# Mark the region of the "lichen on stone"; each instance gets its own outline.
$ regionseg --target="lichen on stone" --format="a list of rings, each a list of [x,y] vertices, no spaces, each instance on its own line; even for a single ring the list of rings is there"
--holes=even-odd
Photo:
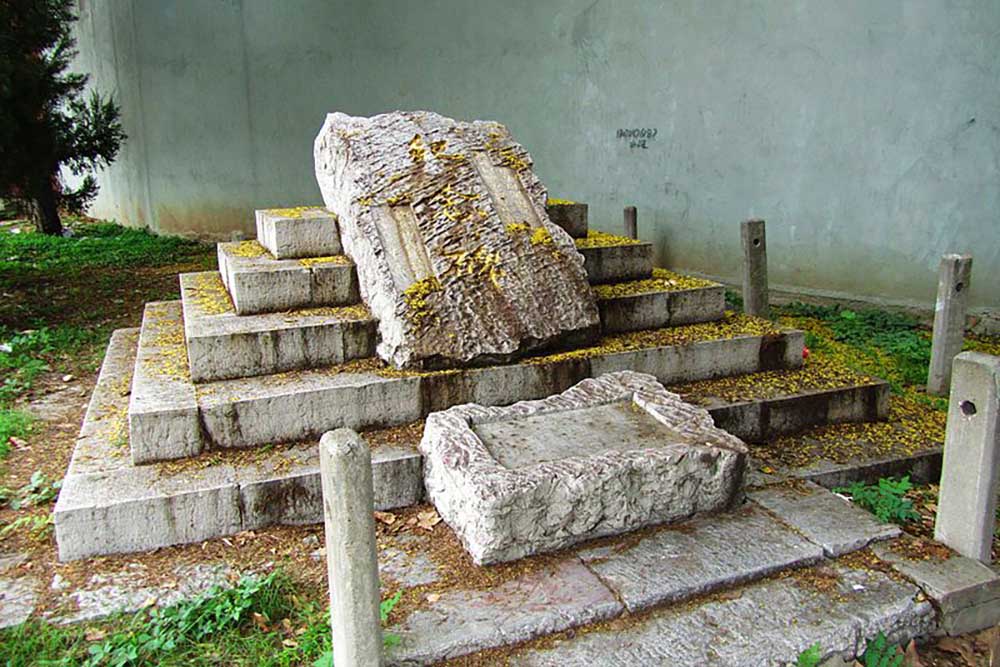
[[[588,234],[586,238],[575,239],[575,243],[578,249],[606,247],[624,246],[640,244],[641,241],[627,237],[610,234],[594,230],[588,230]]]
[[[333,215],[328,210],[320,206],[300,206],[296,207],[266,209],[265,212],[270,215],[277,217],[288,218],[296,218],[305,217],[305,213],[314,212],[321,215]]]
[[[335,255],[329,256],[307,258],[298,259],[299,264],[307,268],[319,265],[333,264],[342,265],[347,265],[351,263],[351,260],[345,255]]]
[[[255,258],[259,257],[270,256],[270,254],[257,240],[250,240],[226,245],[226,252],[231,255],[248,258]]]
[[[442,291],[443,287],[436,276],[429,276],[412,284],[404,290],[403,296],[407,309],[406,314],[411,323],[418,326],[428,323],[437,318],[429,301],[430,297],[434,294]]]
[[[548,198],[546,204],[548,206],[561,206],[574,205],[577,203],[570,200],[554,198]]]
[[[720,286],[719,284],[709,280],[684,275],[660,268],[654,268],[653,277],[649,279],[598,285],[592,287],[598,299],[605,300],[655,292],[676,291],[700,289]]]

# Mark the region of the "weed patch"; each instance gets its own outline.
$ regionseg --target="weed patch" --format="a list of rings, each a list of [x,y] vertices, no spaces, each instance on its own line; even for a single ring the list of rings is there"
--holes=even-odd
[[[913,502],[905,496],[913,487],[908,475],[900,479],[890,478],[881,478],[877,484],[868,485],[861,482],[855,482],[849,486],[835,488],[836,492],[849,494],[854,503],[873,513],[881,522],[886,523],[890,522],[900,524],[920,519],[920,515],[915,511]]]

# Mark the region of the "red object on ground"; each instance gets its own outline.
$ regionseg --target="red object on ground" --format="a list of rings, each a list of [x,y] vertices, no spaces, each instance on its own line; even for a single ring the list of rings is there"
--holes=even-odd
[[[810,351],[809,348],[804,346],[803,348],[802,355],[803,359],[807,359],[810,355]]]

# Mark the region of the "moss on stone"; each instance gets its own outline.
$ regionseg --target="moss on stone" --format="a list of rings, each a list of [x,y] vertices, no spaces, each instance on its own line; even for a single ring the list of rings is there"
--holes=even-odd
[[[563,206],[574,205],[577,203],[570,200],[554,198],[548,198],[546,204],[548,206]]]

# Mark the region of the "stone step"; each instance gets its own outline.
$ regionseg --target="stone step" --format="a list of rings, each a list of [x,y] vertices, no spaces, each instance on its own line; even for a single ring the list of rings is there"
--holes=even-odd
[[[529,557],[492,576],[486,591],[474,583],[479,573],[466,559],[455,559],[442,545],[457,540],[448,528],[431,536],[415,532],[381,534],[382,576],[392,590],[425,586],[437,594],[389,629],[401,639],[388,653],[389,664],[429,664],[486,649],[503,647],[505,656],[519,655],[515,644],[536,639],[550,647],[574,636],[544,639],[547,635],[616,618],[622,619],[609,635],[650,618],[663,619],[721,602],[748,598],[753,601],[730,608],[733,618],[719,624],[710,621],[692,643],[672,634],[671,654],[627,652],[628,660],[616,661],[614,652],[594,653],[592,665],[702,665],[716,644],[697,645],[715,630],[729,647],[733,665],[778,665],[773,659],[788,654],[791,660],[816,640],[796,645],[823,623],[824,603],[839,600],[822,636],[835,627],[847,642],[822,643],[823,651],[854,651],[881,628],[897,642],[934,627],[934,610],[914,585],[887,577],[869,551],[827,561],[822,545],[753,501],[733,511],[604,539],[542,559]],[[739,659],[750,653],[746,633],[730,639],[726,633],[732,622],[750,627],[760,618],[795,629],[795,604],[809,598],[810,616],[792,640],[769,645],[745,663]],[[857,551],[874,540],[890,538],[871,534],[875,518],[825,491],[817,491],[830,499],[828,521],[844,534],[853,534]],[[492,652],[469,664],[494,664]],[[602,627],[588,627],[579,637],[602,631]],[[857,607],[845,604],[845,593]],[[565,664],[556,659],[543,664]]]
[[[333,256],[343,253],[336,215],[321,207],[299,206],[301,207],[256,210],[256,219],[257,241],[277,259],[288,259]]]
[[[587,237],[576,239],[576,245],[579,252],[584,256],[585,262],[584,266],[591,284],[599,284],[647,279],[652,277],[653,267],[653,247],[650,243],[590,230]]]
[[[373,355],[377,338],[377,324],[363,305],[301,309],[289,312],[240,316],[236,313],[218,273],[204,272],[180,275],[185,337],[192,381],[199,382],[272,374],[303,368],[335,364]]]
[[[344,255],[298,259],[277,260],[255,240],[236,243],[218,243],[218,266],[223,283],[228,291],[238,315],[246,315],[294,310],[298,308],[352,305],[359,303],[360,299],[356,270],[352,261]]]
[[[713,321],[723,319],[725,308],[724,286],[710,281],[688,277],[662,269],[653,269],[651,277],[646,279],[595,285],[593,289],[597,300],[603,331],[607,333],[626,332]]]
[[[157,367],[150,368],[149,391],[161,396],[163,425],[151,424],[156,415],[144,415],[145,431],[157,437],[134,442],[133,447],[144,452],[163,451],[163,459],[194,454],[189,442],[182,453],[160,434],[174,428],[186,434],[201,433],[199,451],[212,448],[247,447],[317,438],[325,431],[342,426],[361,428],[405,424],[434,411],[467,402],[498,406],[547,396],[565,390],[582,379],[619,370],[636,370],[649,373],[668,384],[766,370],[796,368],[802,365],[803,333],[795,331],[780,332],[769,323],[744,316],[732,316],[721,322],[606,336],[594,347],[527,359],[508,365],[428,372],[396,371],[373,357],[335,366],[198,384],[187,380],[182,391],[175,388],[176,376],[163,373],[164,388],[156,387]],[[180,347],[170,353],[183,356],[182,324],[174,304],[170,334]],[[188,396],[193,390],[198,398],[197,419],[187,407]],[[168,399],[175,395],[185,402],[174,406]]]
[[[548,199],[546,206],[546,211],[551,221],[562,228],[573,238],[586,238],[588,234],[588,204],[556,199]]]
[[[314,523],[322,520],[321,494],[318,473],[318,449],[314,443],[288,445],[252,452],[235,452],[166,463],[135,465],[129,455],[129,388],[136,389],[137,350],[140,336],[138,329],[124,329],[113,333],[55,509],[54,520],[60,560],[70,560],[105,554],[141,551],[177,544],[195,542],[270,525]],[[374,443],[373,461],[377,509],[386,509],[418,503],[423,496],[420,459],[412,449]]]
[[[710,665],[721,667],[796,665],[799,654],[818,643],[823,660],[860,657],[867,642],[882,632],[894,646],[928,635],[935,628],[936,616],[934,608],[916,585],[868,567],[861,559],[845,559],[739,587],[687,604],[662,607],[639,617],[623,617],[594,628],[585,627],[572,634],[553,639],[546,637],[506,652],[503,664],[536,667],[651,667],[661,665]],[[435,632],[444,634],[446,628],[435,628]]]

